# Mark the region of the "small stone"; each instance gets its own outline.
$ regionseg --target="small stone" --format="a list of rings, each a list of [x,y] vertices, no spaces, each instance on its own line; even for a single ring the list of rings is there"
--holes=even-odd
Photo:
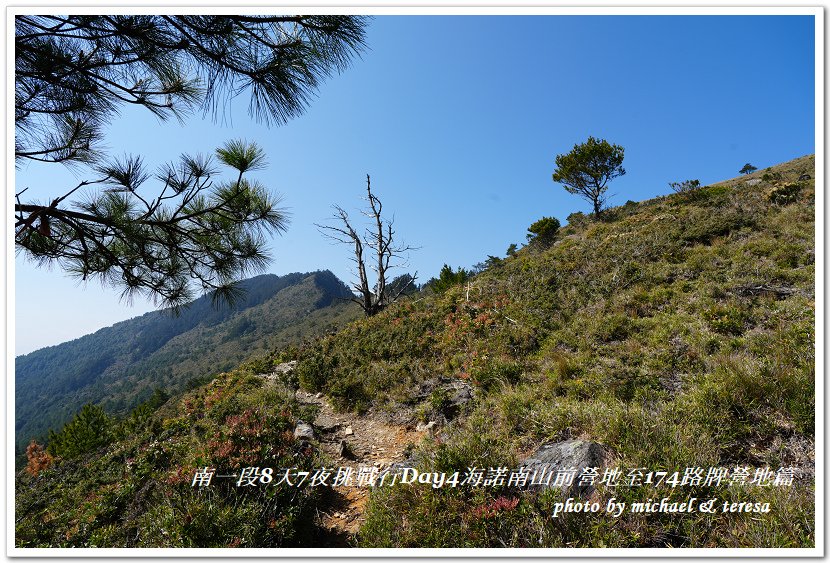
[[[348,459],[352,459],[353,457],[352,451],[349,445],[345,440],[341,440],[338,447],[338,452],[341,458]]]
[[[317,392],[319,393],[315,394],[315,398],[319,399],[323,398],[323,393],[321,392]]]
[[[351,426],[349,426],[345,428],[344,433],[347,436],[353,435],[354,434],[353,430]]]
[[[313,440],[315,436],[313,427],[309,424],[300,420],[298,421],[293,434],[294,438],[297,439]]]
[[[458,406],[466,405],[468,403],[473,400],[472,391],[470,388],[465,386],[458,390],[455,394],[450,400],[451,404]]]
[[[437,424],[436,421],[431,421],[425,424],[419,422],[416,426],[416,431],[421,432],[428,431],[430,430]]]

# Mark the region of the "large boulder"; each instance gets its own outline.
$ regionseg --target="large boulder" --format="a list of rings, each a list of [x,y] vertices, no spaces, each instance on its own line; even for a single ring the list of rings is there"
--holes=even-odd
[[[539,491],[551,487],[560,487],[565,497],[586,497],[594,491],[594,486],[587,480],[581,481],[580,476],[585,468],[597,468],[598,472],[597,483],[602,475],[602,470],[608,459],[608,453],[602,444],[576,439],[559,442],[543,444],[529,457],[520,466],[531,474],[531,478],[528,482],[528,489]],[[557,483],[556,479],[558,470],[575,470],[572,482],[568,485],[563,486]]]

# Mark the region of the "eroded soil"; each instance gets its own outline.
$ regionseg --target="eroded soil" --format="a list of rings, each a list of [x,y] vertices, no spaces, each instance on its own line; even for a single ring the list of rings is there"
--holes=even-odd
[[[317,405],[319,412],[312,424],[321,449],[333,462],[335,474],[340,467],[353,469],[354,485],[329,487],[325,502],[318,515],[320,525],[327,531],[327,546],[334,547],[348,546],[365,519],[365,511],[369,494],[369,487],[357,485],[357,476],[361,468],[377,467],[379,471],[407,458],[407,449],[425,437],[429,431],[417,431],[414,421],[410,424],[393,424],[385,417],[370,413],[359,415],[349,412],[336,412],[323,395],[297,390],[296,397],[301,403]]]

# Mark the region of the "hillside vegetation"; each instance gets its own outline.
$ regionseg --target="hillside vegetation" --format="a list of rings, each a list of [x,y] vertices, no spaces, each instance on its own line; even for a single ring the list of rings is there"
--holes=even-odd
[[[322,333],[328,328],[355,318],[358,310],[346,301],[351,292],[330,271],[311,273],[297,273],[284,276],[262,275],[241,282],[243,297],[233,304],[213,307],[209,295],[194,301],[177,316],[166,310],[153,312],[116,324],[70,342],[42,349],[16,358],[16,437],[18,452],[22,451],[31,438],[42,439],[49,428],[58,429],[87,403],[101,404],[111,414],[123,414],[149,398],[156,388],[172,393],[209,380],[212,376],[237,366],[244,360],[292,344],[297,345],[305,338]]]
[[[692,497],[771,504],[769,514],[629,513],[615,519],[602,514],[567,513],[551,517],[557,490],[534,493],[503,487],[396,486],[373,489],[355,545],[369,547],[809,547],[815,544],[815,364],[814,179],[814,158],[809,156],[719,184],[608,210],[600,223],[575,213],[550,247],[531,245],[442,294],[419,295],[292,351],[281,348],[170,401],[136,425],[112,422],[115,439],[106,446],[66,459],[40,459],[17,477],[17,546],[310,546],[324,538],[314,511],[326,509],[328,501],[320,488],[271,487],[239,489],[224,482],[208,488],[190,487],[195,469],[209,465],[221,473],[248,466],[309,468],[337,464],[311,442],[294,439],[290,431],[298,420],[314,420],[314,413],[294,399],[292,384],[324,394],[339,408],[405,423],[438,422],[437,430],[412,448],[410,462],[421,471],[462,472],[471,467],[514,467],[541,444],[577,437],[604,445],[617,467],[683,472],[684,467],[795,467],[795,482],[789,487],[714,486],[597,487],[592,498],[603,504],[612,497],[630,503],[654,498],[680,502]],[[473,401],[450,413],[448,384],[467,382],[474,388]],[[287,360],[298,360],[296,370],[277,384],[258,376]]]

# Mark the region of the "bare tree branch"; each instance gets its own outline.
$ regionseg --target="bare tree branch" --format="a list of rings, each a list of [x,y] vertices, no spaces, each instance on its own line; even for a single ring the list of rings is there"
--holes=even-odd
[[[373,316],[398,299],[414,284],[417,274],[409,277],[390,291],[389,269],[405,265],[398,262],[404,255],[415,248],[407,245],[396,244],[394,240],[395,232],[392,227],[392,220],[384,220],[382,216],[383,205],[379,198],[371,192],[371,179],[367,174],[367,196],[370,207],[362,213],[372,221],[372,229],[367,229],[363,239],[357,232],[344,209],[335,205],[335,217],[343,226],[316,225],[324,236],[337,243],[353,245],[355,254],[352,260],[356,263],[358,282],[352,284],[360,297],[352,300],[359,304],[367,316]],[[370,248],[374,254],[372,258],[374,264],[370,266],[375,274],[375,283],[371,286],[367,272],[367,260],[364,256],[364,248]]]

